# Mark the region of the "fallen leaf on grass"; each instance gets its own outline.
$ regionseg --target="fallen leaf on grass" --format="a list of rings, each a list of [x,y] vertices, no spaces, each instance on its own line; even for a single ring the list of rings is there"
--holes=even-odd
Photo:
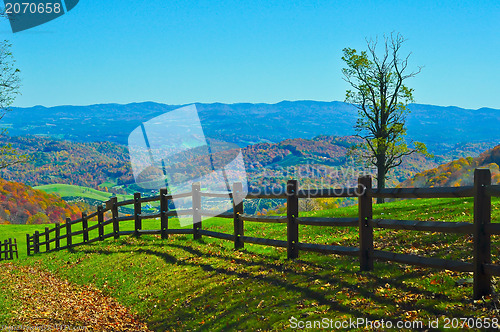
[[[121,305],[115,300],[102,294],[102,292],[90,286],[83,286],[72,284],[52,274],[33,267],[17,266],[11,263],[2,265],[4,270],[17,272],[12,274],[8,285],[16,296],[15,300],[22,304],[21,308],[15,312],[12,323],[35,326],[51,326],[60,325],[62,321],[66,326],[85,327],[93,331],[149,331],[146,324],[140,322],[130,312],[127,308]]]

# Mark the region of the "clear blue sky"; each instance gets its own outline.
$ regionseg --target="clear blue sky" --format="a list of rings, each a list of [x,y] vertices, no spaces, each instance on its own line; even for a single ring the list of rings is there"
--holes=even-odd
[[[408,84],[415,89],[416,103],[469,108],[491,107],[500,109],[500,1],[348,1],[225,1],[151,0],[135,1],[113,0],[80,0],[79,4],[65,16],[33,29],[13,34],[5,20],[0,28],[1,37],[13,42],[13,53],[22,72],[22,95],[17,98],[15,106],[115,103],[153,101],[171,104],[183,104],[195,102],[278,102],[282,100],[343,100],[347,86],[341,76],[343,47],[365,48],[365,38],[395,31],[401,33],[408,39],[405,50],[413,52],[410,64],[425,66],[424,70]]]

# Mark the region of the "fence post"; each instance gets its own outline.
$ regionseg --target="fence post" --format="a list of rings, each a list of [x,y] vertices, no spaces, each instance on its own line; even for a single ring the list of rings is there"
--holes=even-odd
[[[47,252],[51,251],[50,250],[49,235],[50,237],[49,229],[47,226],[45,229],[45,251]]]
[[[72,247],[72,243],[71,226],[71,220],[70,218],[66,218],[66,234],[67,246],[68,248]]]
[[[117,197],[112,197],[109,201],[111,205],[112,217],[113,222],[113,226],[114,238],[117,239],[119,238],[119,227],[118,214]]]
[[[30,240],[31,238],[29,234],[26,234],[27,251],[27,256],[30,256],[31,255]]]
[[[39,253],[39,231],[35,231],[34,238],[34,252],[35,254]]]
[[[16,259],[20,258],[18,257],[18,253],[17,240],[18,239],[14,238],[14,244],[11,244],[11,250],[13,250],[14,245],[15,247]]]
[[[298,190],[298,180],[288,180],[286,189],[287,199],[287,239],[288,243],[287,250],[287,255],[288,259],[293,259],[298,258],[298,224],[296,220],[298,216],[299,210],[298,198],[297,194]]]
[[[4,242],[0,242],[0,261],[4,260],[4,256],[6,261],[7,259],[7,248],[5,248],[5,252],[3,248],[5,244],[6,239]]]
[[[167,188],[162,188],[164,189],[160,189],[160,208],[161,238],[163,239],[167,239],[168,237],[168,232],[167,234],[168,226],[168,214],[167,216],[168,210],[168,200],[166,197],[168,194]]]
[[[240,249],[244,248],[244,242],[242,238],[244,235],[244,226],[243,221],[240,217],[244,210],[243,203],[243,188],[242,183],[233,183],[233,189],[232,193],[233,197],[233,211],[234,233],[234,249]]]
[[[141,220],[141,193],[136,192],[138,193],[134,193],[134,222],[135,220],[134,236],[140,237],[139,229],[140,230],[142,229]]]
[[[9,238],[8,241],[8,247],[6,247],[6,251],[8,252],[8,257],[9,255],[8,259],[10,260],[13,260],[13,253],[12,238]],[[6,260],[7,258],[7,252],[6,254]]]
[[[474,245],[473,274],[474,278],[473,283],[473,299],[480,299],[485,295],[491,294],[491,277],[485,272],[485,264],[491,264],[491,236],[485,232],[485,225],[491,223],[491,197],[485,191],[485,186],[491,184],[491,174],[489,169],[475,169],[474,176]]]
[[[192,188],[192,199],[193,219],[193,223],[194,239],[201,239],[201,235],[199,231],[202,227],[200,210],[201,210],[201,184],[199,183],[193,183]]]
[[[88,223],[87,215],[86,213],[82,213],[82,222],[83,238],[83,242],[86,243],[89,241]]]
[[[98,217],[98,231],[99,241],[103,241],[104,232],[104,228],[103,224],[104,220],[104,214],[102,205],[100,205],[97,207]]]
[[[60,225],[61,224],[57,223],[55,225],[55,247],[56,251],[60,249]]]
[[[370,175],[358,177],[358,193],[363,195],[358,196],[358,213],[359,219],[358,223],[359,229],[360,262],[360,271],[369,271],[373,270],[373,252],[374,248],[373,243],[373,227],[369,224],[373,216],[372,203],[372,197],[368,195],[368,194],[372,187],[372,180]]]

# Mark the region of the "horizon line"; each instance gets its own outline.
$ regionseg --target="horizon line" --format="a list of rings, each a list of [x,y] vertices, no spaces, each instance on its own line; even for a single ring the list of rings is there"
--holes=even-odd
[[[124,106],[138,104],[146,104],[151,103],[160,105],[181,107],[195,104],[208,105],[220,104],[225,105],[269,105],[271,106],[283,103],[298,103],[303,102],[326,103],[341,103],[349,105],[352,104],[342,101],[336,100],[328,101],[304,99],[298,100],[283,100],[275,103],[265,102],[236,102],[232,103],[218,102],[194,102],[183,104],[169,104],[150,100],[125,103],[121,103],[107,102],[90,104],[78,105],[68,104],[48,106],[41,105],[25,106],[12,106],[9,108],[24,109],[35,108],[39,107],[49,109],[59,107],[88,107],[104,105],[113,105]],[[448,108],[457,108],[467,110],[479,110],[483,109],[500,110],[500,108],[496,108],[484,106],[477,108],[469,108],[453,105],[437,105],[425,103],[411,103],[407,105],[434,106]]]

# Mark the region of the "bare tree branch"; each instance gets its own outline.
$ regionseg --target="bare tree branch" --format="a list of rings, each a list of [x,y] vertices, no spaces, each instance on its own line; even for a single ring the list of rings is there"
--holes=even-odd
[[[11,111],[11,106],[19,92],[20,85],[19,70],[15,65],[15,61],[10,50],[11,46],[8,41],[0,42],[0,121],[4,117],[7,112]],[[26,156],[19,155],[19,153],[8,144],[0,145],[0,169],[1,169],[20,163],[25,162],[27,158]],[[0,12],[0,17],[6,17],[5,12]],[[5,129],[1,129],[1,134],[5,134],[8,131]]]

